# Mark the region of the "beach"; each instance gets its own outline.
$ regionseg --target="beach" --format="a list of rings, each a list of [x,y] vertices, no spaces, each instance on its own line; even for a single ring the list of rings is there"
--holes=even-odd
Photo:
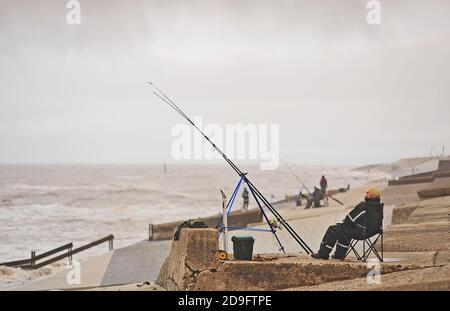
[[[215,185],[227,179],[227,185],[222,185],[227,193],[231,193],[236,180],[235,176],[222,167],[175,167],[165,175],[160,167],[102,168],[66,168],[66,174],[82,171],[84,175],[81,183],[61,183],[62,178],[48,167],[38,172],[50,172],[61,179],[52,183],[35,180],[14,180],[13,187],[3,179],[2,198],[16,208],[25,202],[29,204],[56,204],[48,197],[58,197],[59,204],[66,202],[75,214],[80,207],[82,216],[85,209],[112,208],[111,217],[96,213],[92,219],[87,211],[82,235],[77,236],[77,231],[69,231],[51,209],[40,209],[34,205],[37,221],[48,216],[49,227],[64,231],[58,232],[58,240],[47,240],[41,247],[53,247],[68,241],[86,242],[101,234],[113,233],[115,237],[115,250],[108,252],[105,246],[100,246],[73,258],[80,261],[84,277],[81,284],[67,284],[67,275],[70,270],[63,261],[37,270],[27,271],[5,267],[1,267],[0,282],[4,289],[39,290],[61,289],[114,290],[163,290],[155,282],[165,259],[169,254],[172,241],[147,241],[147,224],[207,216],[219,213],[221,205],[220,196],[213,196]],[[393,176],[397,177],[412,172],[408,165],[422,166],[424,171],[437,162],[433,159],[419,162],[408,161],[376,168],[334,167],[294,167],[306,183],[312,185],[318,183],[317,179],[325,170],[332,188],[341,188],[348,184],[353,185],[348,192],[336,193],[333,197],[345,203],[341,205],[330,199],[327,207],[304,210],[304,205],[296,207],[294,202],[276,205],[279,212],[313,250],[318,249],[323,234],[329,225],[341,221],[350,210],[363,199],[365,189],[370,186],[381,189],[385,204],[383,225],[388,232],[392,226],[393,210],[404,205],[417,203],[416,190],[424,185],[388,187],[387,180]],[[286,169],[281,168],[273,173],[255,171],[255,178],[262,189],[269,189],[274,200],[298,192],[298,184]],[[254,254],[280,254],[276,241],[270,233],[251,231],[251,235],[255,238]],[[285,230],[279,230],[278,234],[287,254],[305,254],[300,247]],[[170,187],[151,187],[169,178],[171,174],[178,176],[185,182],[179,180]],[[89,188],[88,171],[95,172],[97,180],[103,180],[94,188]],[[336,288],[356,289],[353,282],[335,284]],[[159,198],[164,198],[172,208],[162,208],[161,201],[153,207],[151,202],[156,202]],[[232,235],[249,234],[248,231],[238,230],[228,234],[230,246]],[[334,289],[333,284],[329,283],[316,287],[320,289]],[[395,254],[390,259],[400,261],[406,256]],[[24,249],[27,244],[19,246],[17,242],[8,248]],[[255,228],[268,228],[265,223],[251,225]],[[34,245],[42,239],[37,236],[35,241],[27,241],[28,245]],[[40,226],[32,219],[27,219],[31,226]],[[439,204],[448,206],[448,200],[442,198]],[[417,262],[417,256],[410,259],[410,253],[405,257]],[[236,205],[239,210],[241,201],[239,196]],[[19,223],[23,218],[10,219]],[[396,253],[395,246],[387,251]],[[205,185],[199,181],[209,179]],[[436,200],[430,200],[432,207]],[[186,205],[196,207],[186,209]],[[8,250],[2,247],[3,254]],[[17,251],[16,257],[23,254]],[[250,208],[255,208],[253,201]],[[425,217],[422,222],[429,222]],[[432,248],[424,251],[433,252]],[[424,207],[430,206],[426,201]]]

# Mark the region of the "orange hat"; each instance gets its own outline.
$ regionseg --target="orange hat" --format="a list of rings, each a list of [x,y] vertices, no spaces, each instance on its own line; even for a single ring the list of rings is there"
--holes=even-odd
[[[381,195],[378,189],[374,188],[370,188],[366,190],[366,197],[370,199],[374,199],[382,197],[381,196]]]

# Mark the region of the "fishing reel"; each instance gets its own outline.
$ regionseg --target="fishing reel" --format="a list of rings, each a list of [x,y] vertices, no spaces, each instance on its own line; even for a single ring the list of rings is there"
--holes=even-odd
[[[269,223],[273,229],[283,230],[282,229],[284,228],[280,225],[282,224],[279,224],[277,220],[273,219],[269,221]]]
[[[226,251],[222,250],[219,250],[217,253],[217,257],[218,259],[223,261],[228,259],[228,255]]]

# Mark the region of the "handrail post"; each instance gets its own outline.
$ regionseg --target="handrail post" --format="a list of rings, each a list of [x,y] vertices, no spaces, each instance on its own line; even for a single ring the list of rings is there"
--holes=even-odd
[[[113,239],[112,237],[109,241],[109,251],[112,251],[113,249]]]
[[[36,252],[37,251],[33,250],[31,252],[31,266],[34,270],[35,268],[35,262]]]
[[[69,246],[68,251],[69,265],[71,266],[73,261],[72,252],[72,247],[70,247]]]
[[[149,241],[152,241],[153,239],[153,224],[149,224]]]

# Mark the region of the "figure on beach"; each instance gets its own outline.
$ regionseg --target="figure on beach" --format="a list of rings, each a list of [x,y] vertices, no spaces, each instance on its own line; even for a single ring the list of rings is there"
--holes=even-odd
[[[316,187],[314,187],[313,195],[312,193],[314,206],[316,208],[321,207],[321,200],[325,199],[325,195],[324,195],[323,191],[322,191]]]
[[[304,196],[302,192],[303,188],[303,186],[300,190],[298,197],[296,201],[296,206],[301,206],[302,204],[302,197]]]
[[[340,223],[330,226],[326,232],[321,243],[319,251],[310,255],[314,258],[319,259],[329,259],[329,254],[336,245],[336,249],[332,259],[344,259],[352,239],[363,239],[363,237],[370,237],[380,232],[383,218],[383,205],[381,202],[380,192],[374,188],[369,188],[365,194],[365,200],[357,205],[345,218],[343,223]]]
[[[315,187],[314,186],[314,190],[312,194],[306,194],[307,200],[305,208],[305,209],[309,209],[312,205],[314,208],[318,208],[321,207],[321,200],[323,200],[325,196],[324,195],[322,191],[319,188]]]
[[[320,188],[324,196],[325,202],[326,205],[328,202],[328,197],[327,192],[328,182],[324,175],[322,175],[320,182]]]
[[[249,193],[247,189],[248,188],[244,188],[242,196],[243,198],[243,206],[242,210],[245,211],[249,210],[248,209],[249,201]]]

